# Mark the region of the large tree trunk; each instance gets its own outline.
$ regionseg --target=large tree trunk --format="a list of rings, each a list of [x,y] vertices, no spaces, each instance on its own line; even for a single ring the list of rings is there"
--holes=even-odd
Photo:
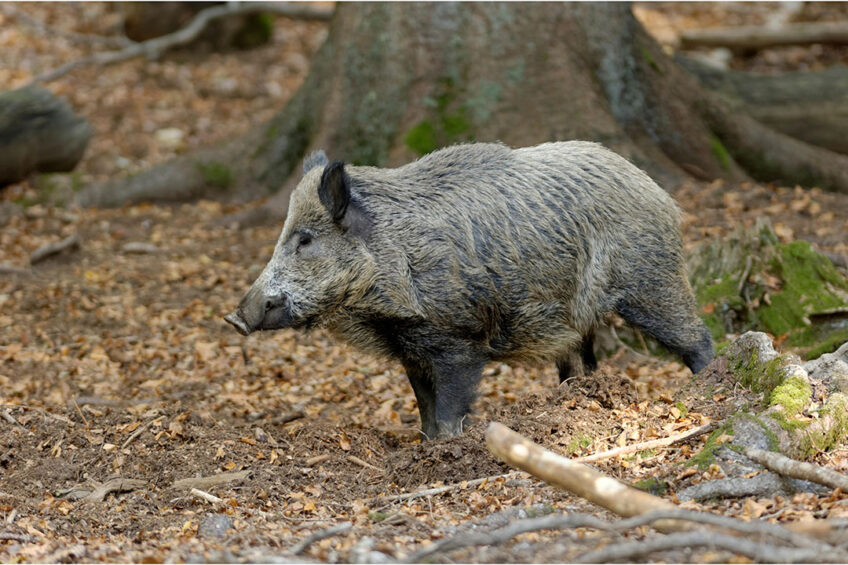
[[[360,164],[394,166],[441,146],[468,140],[499,140],[514,147],[566,139],[595,139],[626,156],[667,186],[691,175],[701,178],[744,178],[746,168],[769,180],[814,182],[828,188],[848,191],[848,158],[818,149],[778,134],[733,109],[732,105],[700,86],[695,78],[680,68],[641,27],[626,4],[500,3],[384,3],[350,4],[339,4],[326,42],[315,57],[307,80],[285,108],[272,120],[251,132],[244,142],[190,156],[151,172],[81,192],[80,204],[113,204],[147,198],[165,198],[179,190],[191,196],[221,191],[223,185],[202,171],[227,169],[226,178],[236,181],[241,198],[279,192],[263,209],[273,216],[284,215],[288,190],[299,175],[296,167],[307,151],[323,147],[332,158]]]

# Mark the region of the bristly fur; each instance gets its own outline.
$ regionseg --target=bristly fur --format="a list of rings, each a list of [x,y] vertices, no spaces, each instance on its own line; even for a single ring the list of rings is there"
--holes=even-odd
[[[592,368],[591,335],[608,313],[616,312],[663,343],[697,372],[713,355],[708,331],[697,316],[685,271],[677,208],[671,197],[638,168],[599,144],[575,141],[551,143],[513,150],[499,144],[454,145],[397,169],[343,166],[353,220],[336,222],[318,196],[322,171],[312,163],[291,197],[290,211],[273,258],[255,285],[290,297],[295,317],[310,317],[360,348],[402,360],[418,397],[425,433],[456,434],[456,419],[466,410],[472,394],[458,391],[460,378],[472,390],[486,361],[557,362],[563,376],[575,370],[574,362]],[[312,260],[298,259],[289,242],[300,232],[314,233],[319,246]],[[439,410],[440,387],[448,387],[462,408]],[[359,222],[369,224],[369,230],[348,229]]]

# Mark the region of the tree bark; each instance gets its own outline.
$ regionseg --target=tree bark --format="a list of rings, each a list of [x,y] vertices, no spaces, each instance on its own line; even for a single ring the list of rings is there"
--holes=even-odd
[[[694,77],[682,70],[643,29],[625,3],[505,3],[477,4],[449,3],[343,3],[338,5],[326,42],[314,58],[307,80],[275,119],[251,132],[251,141],[232,148],[223,161],[232,169],[242,198],[278,192],[259,213],[266,218],[284,216],[288,190],[296,183],[299,162],[309,151],[323,147],[332,158],[362,165],[396,166],[445,145],[467,141],[501,141],[512,146],[526,146],[554,140],[583,139],[599,141],[633,161],[668,187],[692,175],[704,179],[748,179],[740,163],[753,169],[758,177],[793,182],[813,180],[825,188],[848,190],[848,158],[824,152],[772,132],[702,88]],[[125,191],[121,180],[83,193],[79,201],[95,205],[111,191],[110,204],[144,198],[143,191]],[[188,170],[168,165],[170,174],[149,173],[151,182],[135,178],[131,183],[186,185],[186,179],[172,177]],[[189,175],[187,193],[208,195],[210,188],[198,174]],[[151,186],[151,194],[161,195],[168,192]]]

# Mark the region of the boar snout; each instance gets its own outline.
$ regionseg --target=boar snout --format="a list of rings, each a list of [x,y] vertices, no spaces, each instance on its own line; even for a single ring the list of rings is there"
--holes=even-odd
[[[242,335],[247,335],[257,330],[268,330],[284,328],[291,325],[291,318],[290,301],[285,294],[273,297],[269,297],[252,288],[245,296],[235,310],[223,319],[229,323]]]

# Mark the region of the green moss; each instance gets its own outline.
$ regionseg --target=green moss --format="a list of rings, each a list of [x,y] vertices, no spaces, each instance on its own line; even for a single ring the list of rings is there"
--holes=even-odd
[[[719,138],[714,135],[710,136],[710,143],[711,149],[714,155],[718,160],[721,166],[726,171],[730,171],[732,163],[732,158],[730,154],[722,143]]]
[[[435,129],[431,123],[425,120],[420,122],[408,131],[404,139],[405,145],[416,154],[420,156],[435,151],[438,147],[437,134]]]
[[[374,512],[369,512],[368,517],[371,520],[375,522],[381,522],[390,516],[390,514],[384,512],[372,511]]]
[[[722,339],[728,332],[728,326],[732,324],[732,320],[737,318],[745,312],[747,305],[745,299],[739,295],[739,274],[727,274],[715,282],[696,288],[696,299],[700,309],[701,316],[711,333],[714,339]]]
[[[545,516],[554,513],[556,510],[552,505],[546,504],[544,505],[540,505],[528,507],[527,506],[524,510],[528,518],[535,518]]]
[[[783,368],[786,364],[786,360],[783,356],[779,356],[765,363],[761,362],[756,352],[752,352],[746,359],[743,354],[735,358],[728,358],[729,368],[737,382],[756,393],[770,394],[784,379]]]
[[[202,175],[204,180],[207,184],[220,190],[227,190],[232,184],[234,179],[231,169],[226,165],[222,163],[214,161],[197,162],[197,166]]]
[[[579,432],[572,437],[566,448],[566,453],[569,455],[576,453],[592,445],[592,439],[589,435]]]
[[[801,412],[810,402],[812,390],[809,382],[801,376],[795,375],[787,378],[772,390],[769,399],[769,406],[779,405],[783,407],[783,412],[786,417],[791,417]]]
[[[641,47],[641,54],[643,58],[654,71],[661,73],[661,69],[659,65],[647,47]]]
[[[782,280],[782,287],[780,291],[770,296],[769,304],[762,305],[758,311],[758,317],[764,326],[774,335],[779,336],[810,325],[809,315],[848,307],[848,285],[832,264],[828,258],[814,251],[809,243],[804,241],[795,241],[787,244],[778,245],[779,255],[769,263],[773,271]]]
[[[842,445],[848,437],[848,396],[841,393],[832,393],[819,412],[820,419],[832,417],[835,421],[825,429],[820,426],[809,425],[804,433],[800,437],[799,450],[804,458],[808,458],[818,452],[826,451],[836,446]]]
[[[685,466],[695,466],[702,470],[706,470],[715,460],[715,453],[723,444],[718,443],[718,438],[733,429],[730,422],[727,422],[715,430],[709,435],[702,449],[696,454],[691,457],[685,464]]]
[[[273,35],[273,30],[274,20],[272,15],[267,13],[258,13],[245,16],[243,25],[235,35],[233,39],[233,45],[239,48],[244,49],[254,48],[268,43]]]
[[[688,409],[684,403],[680,401],[675,402],[675,406],[680,412],[682,417],[686,417],[688,414]]]
[[[668,486],[666,482],[661,479],[655,477],[651,477],[635,482],[632,486],[636,488],[650,493],[656,496],[664,496],[668,489]]]
[[[817,345],[814,346],[805,353],[805,359],[809,360],[817,358],[824,354],[833,352],[837,349],[844,343],[848,342],[848,329],[842,330],[841,329],[835,331],[825,338]]]

